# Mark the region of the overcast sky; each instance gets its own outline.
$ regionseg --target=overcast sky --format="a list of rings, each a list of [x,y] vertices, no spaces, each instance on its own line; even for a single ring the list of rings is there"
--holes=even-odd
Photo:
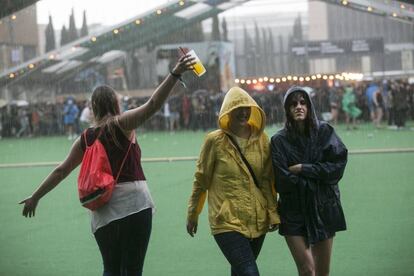
[[[98,0],[66,0],[62,1],[52,0],[42,0],[37,3],[37,15],[39,24],[47,24],[49,14],[52,15],[54,27],[59,30],[65,24],[68,28],[69,16],[73,7],[75,14],[76,27],[80,28],[82,23],[83,10],[86,10],[88,24],[99,23],[105,25],[113,25],[121,22],[127,20],[163,4],[175,1],[167,0],[118,0],[114,1]],[[228,11],[223,15],[228,16],[241,16],[246,14],[259,13],[288,11],[293,12],[302,12],[307,10],[307,0],[252,0],[237,8]]]

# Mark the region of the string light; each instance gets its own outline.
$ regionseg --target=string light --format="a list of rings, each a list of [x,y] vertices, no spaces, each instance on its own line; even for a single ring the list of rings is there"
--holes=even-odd
[[[92,38],[91,36],[91,41],[94,42],[96,42],[97,39],[94,35]]]
[[[14,13],[11,17],[12,20],[16,20],[17,17]]]
[[[184,1],[180,1],[179,4],[181,6],[183,6],[185,4]]]
[[[36,66],[32,63],[27,66],[31,69],[32,69]]]
[[[113,32],[114,34],[118,34],[119,32],[119,30],[118,29],[114,29]]]
[[[141,20],[140,19],[136,19],[138,20],[135,20],[135,24],[137,25],[141,24]]]
[[[15,76],[15,74],[14,73],[10,73],[9,76],[9,78],[14,78]]]
[[[157,16],[158,15],[162,14],[162,12],[159,8],[156,12]]]
[[[272,78],[266,77],[261,77],[249,79],[240,79],[236,78],[234,83],[240,84],[238,83],[245,84],[252,84],[269,83],[294,82],[302,82],[307,81],[305,82],[314,81],[319,79],[328,80],[333,80],[337,79],[342,81],[345,80],[359,81],[363,80],[364,76],[362,73],[358,73],[342,72],[343,73],[329,74],[316,74],[312,75],[294,76],[290,75],[276,78],[270,77]]]

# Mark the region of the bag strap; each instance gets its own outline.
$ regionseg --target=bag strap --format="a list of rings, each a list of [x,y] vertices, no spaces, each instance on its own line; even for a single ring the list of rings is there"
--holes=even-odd
[[[233,145],[235,146],[241,157],[241,158],[248,169],[251,175],[256,186],[257,187],[259,188],[258,182],[255,174],[249,163],[241,151],[240,147],[239,146],[232,136],[227,133],[225,133],[228,137]]]
[[[133,130],[131,139],[130,140],[129,146],[127,151],[122,162],[117,175],[115,181],[116,184],[119,177],[125,162],[131,147],[134,139],[135,139],[135,130]]]
[[[131,147],[133,142],[135,138],[135,130],[133,130],[128,149],[124,157],[118,172],[116,177],[115,179],[115,183],[116,183],[119,177],[125,162]],[[88,146],[87,142],[87,138],[86,136],[87,130],[85,130],[83,135],[85,142],[85,144],[86,148],[91,146],[92,145]],[[97,136],[94,142],[100,137],[103,131],[103,127],[101,127]]]
[[[91,145],[88,145],[87,138],[87,133],[88,129],[92,129],[90,128],[85,129],[85,131],[84,131],[82,136],[83,136],[85,144],[85,148],[87,148],[91,146],[101,135],[103,131],[103,127],[101,127],[99,131],[97,136],[96,137],[94,141]]]

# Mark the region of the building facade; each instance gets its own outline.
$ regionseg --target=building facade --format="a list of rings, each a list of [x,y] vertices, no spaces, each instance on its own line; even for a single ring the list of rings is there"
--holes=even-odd
[[[38,34],[37,23],[36,6],[32,5],[18,12],[0,20],[0,72],[20,64],[37,56],[38,54]]]

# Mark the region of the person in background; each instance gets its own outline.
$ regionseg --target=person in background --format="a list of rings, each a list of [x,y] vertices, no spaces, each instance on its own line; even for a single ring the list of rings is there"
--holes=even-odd
[[[331,116],[331,121],[335,126],[338,122],[339,110],[339,103],[340,101],[337,89],[335,87],[331,87],[329,90],[329,101]]]
[[[192,237],[197,233],[198,218],[203,206],[206,196],[208,197],[208,209],[211,232],[219,247],[231,266],[231,276],[258,276],[259,272],[256,262],[267,232],[276,229],[279,221],[276,205],[276,192],[272,191],[273,179],[271,168],[270,151],[268,137],[264,132],[265,122],[265,115],[263,111],[246,91],[234,86],[227,92],[222,104],[218,119],[219,129],[213,131],[208,134],[202,147],[194,178],[192,193],[188,204],[187,231]],[[251,167],[254,176],[250,172],[237,147],[238,147]]]
[[[328,124],[317,119],[313,105],[309,95],[310,88],[293,86],[287,92],[284,99],[284,107],[286,115],[285,127],[271,137],[271,153],[276,186],[279,196],[278,208],[281,221],[279,232],[285,239],[296,264],[299,275],[329,275],[331,254],[335,233],[346,229],[345,217],[341,205],[338,183],[343,175],[347,161],[347,149],[335,132],[334,128]]]
[[[152,226],[152,215],[154,206],[141,165],[141,153],[140,148],[135,139],[131,139],[134,135],[137,127],[141,125],[160,109],[178,80],[185,71],[191,70],[195,63],[193,58],[187,55],[181,57],[170,73],[158,87],[147,102],[137,108],[121,113],[117,94],[110,86],[99,86],[92,92],[91,103],[95,122],[95,126],[86,130],[81,137],[76,139],[66,159],[47,176],[33,194],[19,203],[24,204],[23,211],[23,217],[34,217],[39,200],[54,188],[72,172],[82,161],[85,149],[97,139],[101,141],[108,155],[114,177],[118,174],[123,158],[125,162],[109,202],[91,213],[91,227],[102,256],[104,269],[103,276],[128,275],[142,275],[143,266]]]
[[[84,108],[83,108],[79,119],[80,123],[81,130],[83,131],[88,128],[91,124],[93,119],[93,115],[90,108],[90,101],[86,101],[85,104]]]
[[[374,92],[373,97],[373,103],[375,110],[375,119],[374,121],[376,128],[381,128],[381,124],[384,113],[385,106],[384,105],[384,99],[382,94],[381,89],[378,89]]]
[[[368,105],[371,120],[375,127],[379,127],[381,122],[383,113],[382,108],[383,103],[380,89],[377,83],[375,82],[371,82],[367,88],[365,93]]]
[[[69,140],[72,140],[76,138],[76,122],[78,118],[79,112],[79,110],[73,98],[69,98],[66,103],[64,107],[63,113],[64,117],[63,116],[64,123],[68,137]]]
[[[352,125],[352,129],[356,129],[357,128],[356,123],[356,119],[360,116],[362,112],[356,105],[356,98],[353,86],[350,84],[346,86],[344,90],[345,92],[342,99],[342,107],[345,113],[346,119],[347,130],[351,130],[350,124]]]
[[[28,112],[26,108],[20,108],[18,111],[18,115],[19,123],[20,127],[17,133],[16,132],[16,137],[19,138],[23,135],[31,136],[30,127],[30,123],[28,115]]]

